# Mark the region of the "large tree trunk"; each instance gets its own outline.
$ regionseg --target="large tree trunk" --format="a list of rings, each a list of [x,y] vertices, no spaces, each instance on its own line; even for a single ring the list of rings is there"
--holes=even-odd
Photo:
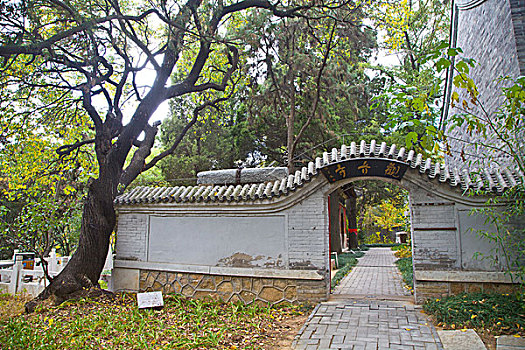
[[[99,179],[94,180],[89,186],[88,194],[84,204],[81,231],[77,248],[67,265],[59,275],[55,277],[48,287],[43,290],[37,297],[26,304],[26,312],[32,312],[38,304],[45,300],[50,299],[57,304],[71,298],[79,297],[86,293],[93,287],[98,287],[98,280],[104,266],[108,250],[110,237],[116,222],[116,216],[113,204],[113,194],[111,183]]]
[[[287,135],[287,167],[290,174],[293,174],[295,170],[294,163],[294,155],[295,151],[294,146],[294,134],[295,112],[295,87],[291,86],[291,93],[290,114],[286,117]]]

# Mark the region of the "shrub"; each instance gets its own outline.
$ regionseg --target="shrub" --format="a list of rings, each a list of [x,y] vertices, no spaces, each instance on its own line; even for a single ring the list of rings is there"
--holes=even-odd
[[[412,258],[401,258],[396,261],[396,264],[402,275],[402,277],[405,283],[410,288],[411,292],[413,288],[413,269]]]
[[[380,244],[393,244],[393,242],[387,234],[383,235],[382,236],[381,232],[376,232],[375,234],[371,234],[365,237],[365,244],[369,245]]]
[[[374,243],[372,244],[365,244],[364,246],[368,247],[366,248],[383,247],[395,247],[401,244],[397,243]]]
[[[423,309],[428,313],[432,315],[438,325],[446,329],[472,328],[488,330],[495,335],[517,333],[525,336],[525,303],[523,295],[495,294],[479,293],[462,293],[462,294],[451,296],[442,299],[429,300],[424,304]]]
[[[412,256],[412,250],[410,245],[405,243],[391,248],[394,252],[394,255],[398,258],[411,258]]]

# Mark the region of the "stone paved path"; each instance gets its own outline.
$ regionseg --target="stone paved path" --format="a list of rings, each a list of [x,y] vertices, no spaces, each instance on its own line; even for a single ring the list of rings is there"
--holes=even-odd
[[[399,271],[394,263],[396,259],[390,248],[372,248],[359,260],[358,264],[340,283],[333,292],[334,296],[342,294],[350,294],[355,297],[357,296],[370,297],[379,297],[383,296],[387,297],[400,296],[410,297],[411,293],[405,288],[401,277]]]
[[[443,349],[435,330],[419,307],[410,302],[411,296],[404,288],[399,274],[394,264],[395,258],[389,248],[371,248],[358,264],[336,289],[330,301],[319,304],[314,310],[292,344],[292,349],[344,349],[362,350],[376,349],[428,349]]]

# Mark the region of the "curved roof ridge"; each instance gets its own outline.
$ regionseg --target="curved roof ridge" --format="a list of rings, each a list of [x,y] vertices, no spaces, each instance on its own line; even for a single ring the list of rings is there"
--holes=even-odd
[[[500,194],[521,182],[524,176],[521,172],[507,168],[486,168],[475,171],[460,171],[456,167],[451,168],[440,162],[433,162],[431,158],[424,158],[423,154],[411,150],[407,151],[405,147],[398,148],[395,144],[388,145],[384,142],[378,144],[374,139],[368,143],[364,141],[356,142],[333,149],[329,152],[324,152],[312,162],[284,178],[258,184],[254,183],[234,186],[230,185],[216,186],[205,185],[162,187],[154,187],[140,186],[126,192],[115,199],[115,205],[127,205],[166,202],[228,202],[251,201],[266,199],[288,195],[312,180],[321,174],[321,169],[338,162],[361,158],[390,159],[405,163],[411,171],[416,171],[432,180],[466,191],[470,189],[494,192]]]

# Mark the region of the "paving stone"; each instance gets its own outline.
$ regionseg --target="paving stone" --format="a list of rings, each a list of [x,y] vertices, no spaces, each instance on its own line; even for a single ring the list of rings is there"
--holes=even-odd
[[[325,349],[330,348],[331,343],[331,339],[329,338],[325,338],[320,340],[318,347],[320,349]]]
[[[410,296],[410,294],[404,286],[398,270],[394,263],[396,259],[389,248],[373,248],[368,251],[365,256],[359,259],[359,263],[350,273],[335,289],[334,295],[341,294],[349,294],[403,296]],[[373,304],[372,308],[377,309],[377,304]]]
[[[425,343],[425,350],[437,350],[438,348],[436,344],[427,343],[426,345]]]
[[[292,347],[294,349],[385,349],[412,350],[416,349],[435,350],[443,350],[435,329],[418,307],[403,300],[349,300],[344,299],[322,303],[316,307],[309,318],[308,324],[300,331]],[[390,249],[374,248],[368,251],[364,257],[360,259],[358,265],[342,282],[336,291],[341,295],[353,294],[356,283],[351,280],[362,281],[366,286],[359,286],[359,294],[374,295],[383,295],[388,292],[406,299],[406,290],[401,287],[401,279],[393,263],[395,259]],[[327,340],[330,336],[331,342],[328,348]],[[311,343],[305,340],[314,340],[319,343]]]
[[[524,350],[525,348],[525,338],[521,338],[515,337],[511,335],[503,335],[505,336],[500,336],[497,340],[497,350]]]
[[[334,335],[332,339],[332,344],[342,344],[344,341],[344,335]]]
[[[475,331],[471,329],[466,330],[446,330],[437,332],[443,345],[444,350],[452,350],[456,349],[469,350],[485,350],[486,348],[481,340]]]

